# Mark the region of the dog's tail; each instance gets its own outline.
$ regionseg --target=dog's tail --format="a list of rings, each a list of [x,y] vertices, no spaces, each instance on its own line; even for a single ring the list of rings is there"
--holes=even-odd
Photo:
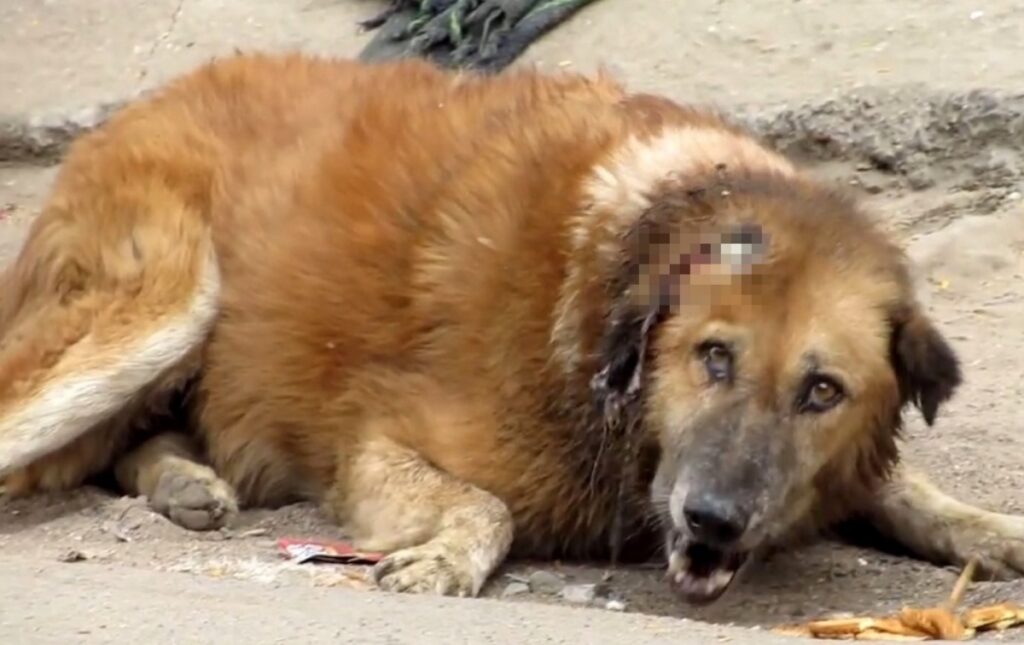
[[[120,412],[181,368],[203,343],[216,316],[220,278],[207,218],[162,182],[138,182],[118,190],[106,183],[90,197],[91,190],[78,191],[73,198],[55,198],[35,223],[15,263],[0,276],[0,436],[0,477],[61,449]]]

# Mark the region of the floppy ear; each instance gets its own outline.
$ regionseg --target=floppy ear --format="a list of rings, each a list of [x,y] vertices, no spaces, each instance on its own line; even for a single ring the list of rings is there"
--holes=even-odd
[[[594,377],[591,383],[596,402],[606,415],[614,414],[636,397],[642,388],[645,364],[650,335],[660,318],[658,310],[653,308],[647,312],[640,312],[632,307],[623,307],[624,311],[615,312],[606,331],[601,348],[601,368]]]
[[[668,242],[672,212],[659,203],[632,225],[623,239],[623,260],[611,276],[607,289],[611,304],[599,349],[600,366],[590,383],[595,404],[606,422],[618,420],[628,404],[636,400],[643,386],[643,378],[649,339],[652,331],[663,317],[663,303],[659,302],[659,280]]]
[[[949,399],[961,382],[961,374],[957,357],[947,342],[915,304],[904,308],[893,317],[893,333],[891,343],[891,358],[898,381],[902,404],[914,403],[920,410],[928,426],[934,423],[940,404]]]

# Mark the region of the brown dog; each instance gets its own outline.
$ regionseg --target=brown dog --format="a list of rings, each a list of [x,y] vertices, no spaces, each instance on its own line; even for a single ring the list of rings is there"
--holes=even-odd
[[[901,410],[915,402],[929,423],[961,380],[955,356],[914,300],[902,254],[850,203],[719,117],[650,96],[628,94],[609,79],[517,72],[491,78],[445,73],[419,61],[372,66],[300,57],[243,56],[212,63],[126,110],[74,145],[44,212],[3,281],[0,320],[0,473],[12,493],[71,487],[112,465],[124,488],[148,495],[155,508],[192,529],[219,527],[237,507],[315,498],[365,547],[392,552],[375,570],[383,589],[475,594],[508,553],[597,555],[655,530],[664,538],[671,582],[686,600],[704,602],[719,597],[752,552],[848,518],[861,518],[922,557],[956,564],[977,553],[993,575],[1024,572],[1024,520],[959,504],[896,466]],[[160,414],[172,396],[189,417]]]

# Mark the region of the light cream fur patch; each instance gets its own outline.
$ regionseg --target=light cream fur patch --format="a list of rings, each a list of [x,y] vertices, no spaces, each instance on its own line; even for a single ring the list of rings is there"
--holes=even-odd
[[[721,165],[730,168],[758,169],[790,176],[796,172],[791,163],[784,157],[767,149],[753,139],[720,128],[698,127],[670,128],[650,139],[630,138],[605,161],[595,167],[584,189],[590,203],[590,217],[584,216],[577,221],[573,237],[577,244],[585,244],[592,235],[595,225],[602,225],[618,232],[629,226],[650,206],[653,192],[667,180],[684,177]]]

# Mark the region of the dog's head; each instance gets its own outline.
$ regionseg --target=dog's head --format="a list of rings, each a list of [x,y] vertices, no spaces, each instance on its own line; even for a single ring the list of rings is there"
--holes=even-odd
[[[904,408],[915,403],[929,424],[961,380],[956,357],[915,301],[902,253],[871,226],[851,201],[826,189],[789,178],[747,176],[729,184],[665,190],[631,230],[606,332],[600,381],[605,397],[635,396],[645,430],[658,441],[661,456],[651,493],[665,525],[671,583],[688,602],[709,602],[721,596],[752,552],[779,539],[823,510],[839,510],[868,494],[886,476],[898,456],[895,442]]]

